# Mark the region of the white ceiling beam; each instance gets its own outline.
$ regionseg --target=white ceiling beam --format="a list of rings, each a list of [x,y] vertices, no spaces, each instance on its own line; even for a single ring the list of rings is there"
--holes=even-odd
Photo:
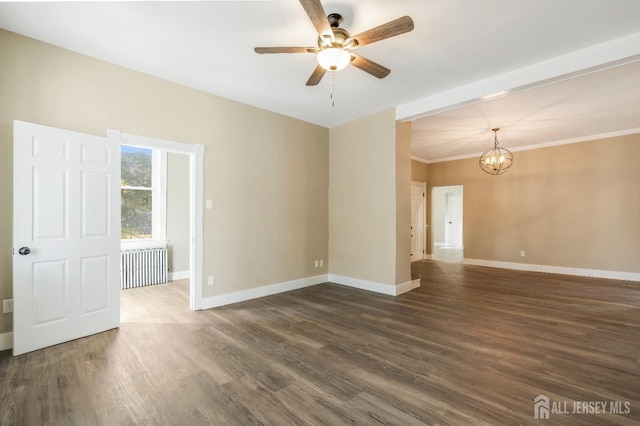
[[[640,32],[632,34],[576,51],[509,72],[461,86],[401,105],[396,108],[396,119],[402,121],[408,121],[450,110],[466,105],[567,79],[615,66],[640,60]]]

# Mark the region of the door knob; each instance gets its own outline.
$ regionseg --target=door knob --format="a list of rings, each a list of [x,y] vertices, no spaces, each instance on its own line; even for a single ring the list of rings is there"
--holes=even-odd
[[[31,251],[29,247],[21,247],[18,252],[19,252],[20,255],[26,255],[30,254]]]

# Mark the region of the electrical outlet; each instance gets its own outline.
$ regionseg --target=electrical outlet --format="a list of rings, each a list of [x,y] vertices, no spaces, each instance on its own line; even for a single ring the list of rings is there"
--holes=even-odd
[[[13,299],[7,299],[3,300],[3,313],[9,313],[13,312]]]
[[[521,250],[520,252],[520,256],[523,257],[525,257],[525,250]]]
[[[322,259],[320,259],[319,263],[319,267],[322,268],[324,267],[324,260]]]
[[[209,286],[213,286],[214,284],[214,276],[212,275],[207,277],[207,283]]]
[[[315,260],[314,262],[315,268],[318,268],[319,266],[319,260]]]

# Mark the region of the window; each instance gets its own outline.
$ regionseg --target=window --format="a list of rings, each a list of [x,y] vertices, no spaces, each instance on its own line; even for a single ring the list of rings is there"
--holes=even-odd
[[[155,241],[165,240],[165,200],[166,196],[164,180],[165,157],[163,152],[149,148],[126,145],[121,145],[121,239],[128,241],[134,240]]]

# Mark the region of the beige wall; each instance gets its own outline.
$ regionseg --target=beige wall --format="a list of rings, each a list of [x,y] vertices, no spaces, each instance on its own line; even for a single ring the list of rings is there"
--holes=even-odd
[[[214,209],[204,212],[204,276],[215,274],[215,286],[203,286],[204,297],[317,275],[313,259],[328,259],[328,129],[208,94],[0,30],[0,219],[0,298],[11,298],[12,198],[12,123],[15,119],[102,136],[111,128],[128,133],[204,145],[204,198],[214,200]],[[11,315],[0,315],[0,333],[12,330]]]
[[[481,171],[476,158],[428,165],[428,194],[433,186],[464,185],[464,258],[625,272],[640,272],[640,166],[640,134],[513,153],[514,165],[505,175],[491,176]],[[520,257],[520,250],[526,250],[526,257]]]
[[[401,284],[411,280],[411,268],[410,264],[411,258],[411,123],[405,123],[397,122],[396,127],[396,238],[396,284]]]
[[[415,160],[411,160],[411,180],[417,182],[422,182],[427,183],[428,173],[428,164]]]
[[[394,286],[399,283],[397,278],[404,279],[409,267],[410,259],[408,255],[400,264],[408,266],[399,268],[396,259],[396,248],[404,243],[398,235],[396,217],[399,213],[397,202],[406,198],[408,205],[400,209],[405,228],[410,229],[410,220],[403,211],[410,206],[410,195],[398,195],[397,182],[398,161],[405,161],[400,172],[401,180],[406,183],[406,191],[410,191],[410,158],[407,153],[406,139],[400,142],[396,140],[395,110],[389,110],[334,128],[330,130],[330,162],[329,221],[330,225],[329,250],[330,255],[329,270],[331,274]],[[410,241],[406,239],[406,250],[410,249]]]
[[[173,153],[167,153],[167,194],[166,231],[168,254],[168,266],[169,272],[180,272],[189,271],[190,267],[189,225],[190,219],[190,163],[188,155]]]

